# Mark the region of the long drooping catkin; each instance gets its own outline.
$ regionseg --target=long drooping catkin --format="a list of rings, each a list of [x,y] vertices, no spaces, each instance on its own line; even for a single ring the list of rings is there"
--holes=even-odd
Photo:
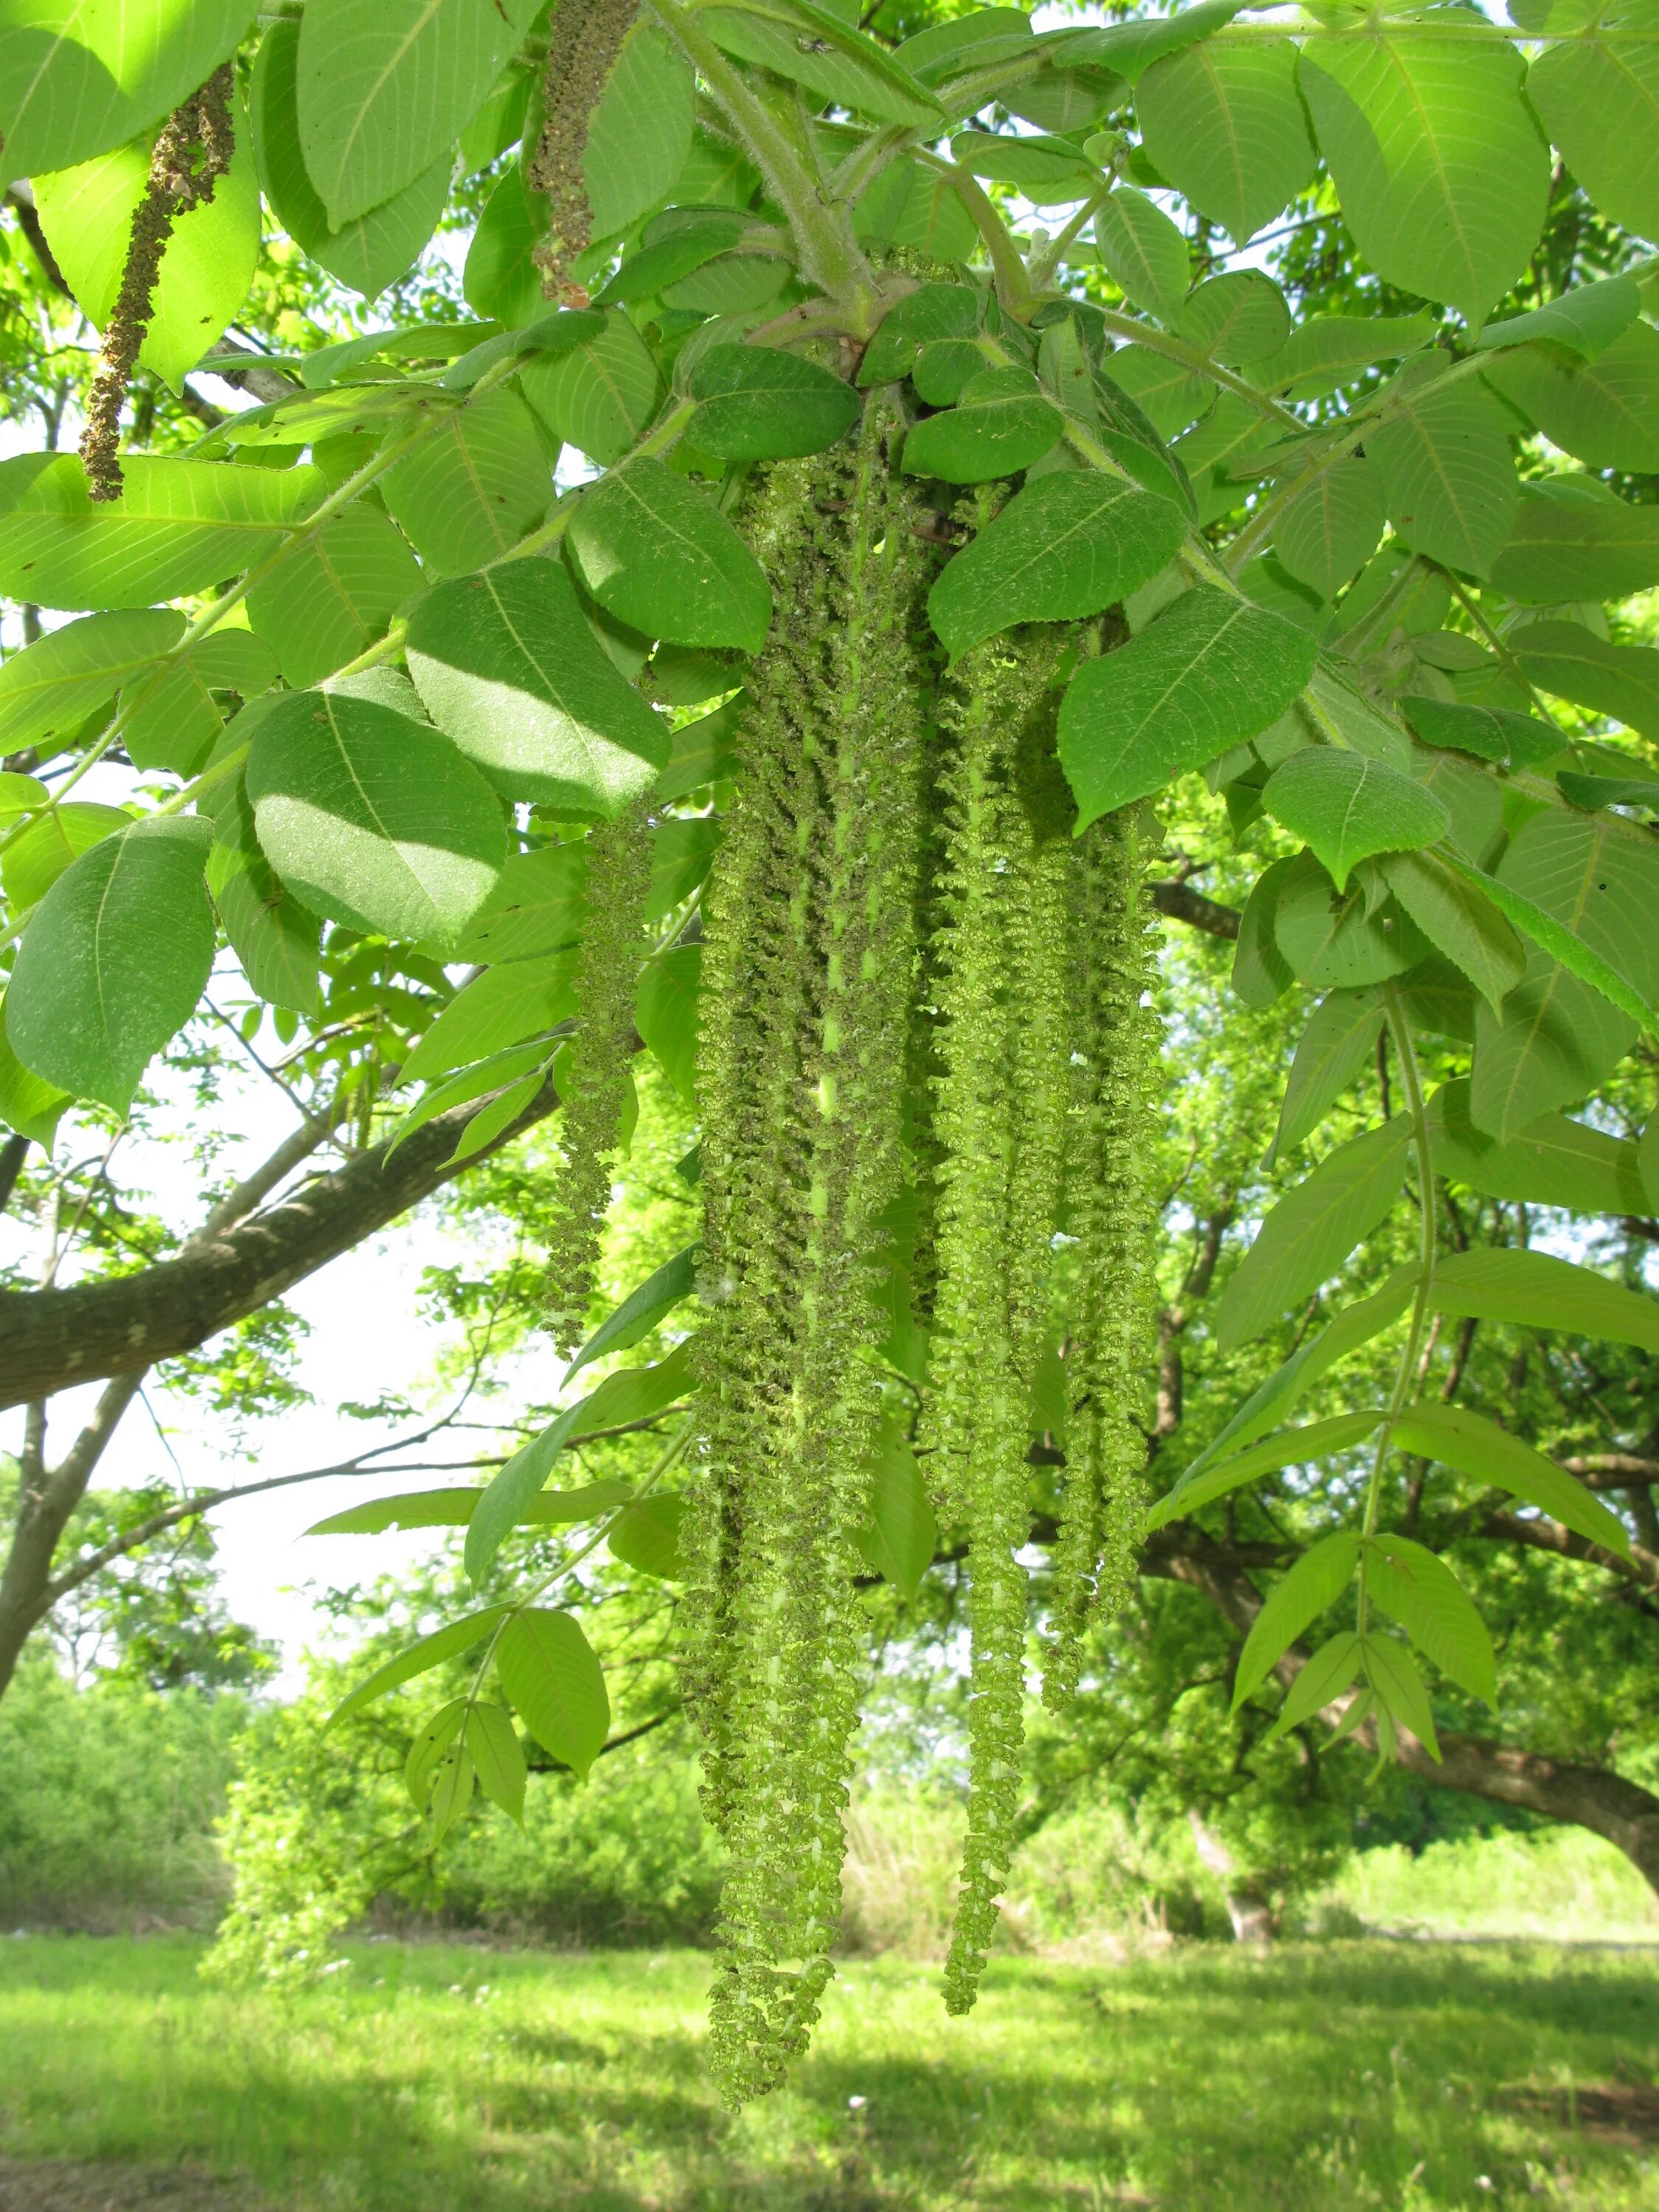
[[[1115,1612],[1132,1590],[1144,1496],[1145,1435],[1135,1421],[1143,1399],[1152,1316],[1152,1100],[1157,1070],[1158,1020],[1150,1003],[1153,946],[1144,880],[1143,835],[1133,810],[1100,820],[1079,842],[1073,893],[1076,1058],[1070,1224],[1076,1243],[1076,1289],[1066,1370],[1073,1413],[1053,1580],[1051,1640],[1044,1662],[1044,1703],[1057,1710],[1074,1691],[1080,1664],[1082,1631],[1093,1607]]]
[[[881,1407],[876,1357],[885,1328],[871,1261],[902,1181],[904,1077],[915,969],[919,810],[928,670],[916,641],[927,559],[910,529],[890,416],[872,403],[856,447],[773,475],[756,526],[778,602],[773,638],[754,670],[743,726],[738,797],[708,921],[710,1008],[702,1055],[707,1258],[715,1304],[698,1543],[694,1685],[710,1736],[708,1797],[732,1851],[713,2007],[714,2063],[734,2102],[773,2087],[816,2019],[839,1918],[842,1820],[860,1669],[854,1533],[863,1515]],[[711,1662],[707,1639],[722,1622],[728,1648]]]

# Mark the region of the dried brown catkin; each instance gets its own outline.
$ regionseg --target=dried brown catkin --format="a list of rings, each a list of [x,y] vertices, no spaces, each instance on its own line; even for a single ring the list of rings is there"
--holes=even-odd
[[[233,64],[227,63],[169,117],[155,144],[143,198],[135,211],[118,295],[106,327],[88,398],[87,427],[79,447],[91,499],[106,502],[121,496],[125,481],[118,457],[120,414],[132,372],[148,331],[163,254],[177,217],[212,199],[217,181],[229,167],[234,144],[231,106],[234,87]]]

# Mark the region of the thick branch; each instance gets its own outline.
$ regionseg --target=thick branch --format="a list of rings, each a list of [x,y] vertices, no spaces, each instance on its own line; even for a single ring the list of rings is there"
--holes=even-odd
[[[550,1083],[488,1150],[459,1164],[451,1156],[476,1103],[434,1118],[389,1154],[386,1143],[359,1155],[265,1212],[216,1233],[202,1232],[173,1258],[131,1276],[40,1291],[0,1294],[0,1406],[26,1403],[90,1380],[132,1372],[188,1352],[281,1295],[401,1215],[472,1164],[546,1117],[557,1103]]]
[[[1179,921],[1211,935],[1228,940],[1237,940],[1241,916],[1237,910],[1211,899],[1188,884],[1176,879],[1157,879],[1148,884],[1148,894],[1156,910],[1166,918]]]

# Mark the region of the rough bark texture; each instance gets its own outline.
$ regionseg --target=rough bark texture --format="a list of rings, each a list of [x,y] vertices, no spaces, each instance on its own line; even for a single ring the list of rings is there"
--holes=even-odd
[[[139,1370],[189,1351],[261,1307],[393,1220],[483,1156],[456,1164],[450,1157],[475,1104],[435,1117],[390,1154],[385,1144],[353,1158],[262,1214],[195,1239],[177,1255],[133,1275],[58,1289],[0,1294],[0,1407],[29,1403],[77,1384]],[[550,1114],[557,1100],[550,1084],[498,1139],[495,1150]]]

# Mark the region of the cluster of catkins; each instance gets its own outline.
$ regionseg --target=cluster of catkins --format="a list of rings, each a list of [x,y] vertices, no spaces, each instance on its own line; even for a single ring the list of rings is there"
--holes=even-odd
[[[860,1547],[874,1460],[896,1395],[945,1530],[965,1540],[971,1649],[969,1820],[945,1998],[954,2011],[972,2005],[1015,1840],[1026,1660],[1035,1378],[1058,1346],[1070,1407],[1043,1689],[1051,1704],[1070,1694],[1091,1608],[1121,1600],[1132,1569],[1145,1439],[1137,1426],[1149,1298],[1146,1115],[1154,1053],[1139,823],[1127,813],[1078,836],[1054,743],[1060,657],[1079,642],[1054,625],[1016,630],[945,669],[925,617],[942,533],[898,470],[902,418],[873,398],[857,437],[830,453],[757,472],[742,519],[775,592],[775,627],[747,681],[732,802],[706,899],[697,1085],[704,1209],[699,1446],[684,1536],[686,1685],[705,1738],[705,1805],[730,1850],[712,2014],[714,2063],[734,2103],[773,2087],[816,2021],[840,1917],[844,1815],[860,1677]],[[592,1251],[610,1170],[577,1159],[597,1139],[627,1048],[615,994],[638,946],[640,830],[619,824],[591,839],[590,901],[597,927],[583,960],[596,1046],[568,1109],[574,1237]],[[932,1346],[925,1389],[902,1384],[884,1359],[896,1267]]]

